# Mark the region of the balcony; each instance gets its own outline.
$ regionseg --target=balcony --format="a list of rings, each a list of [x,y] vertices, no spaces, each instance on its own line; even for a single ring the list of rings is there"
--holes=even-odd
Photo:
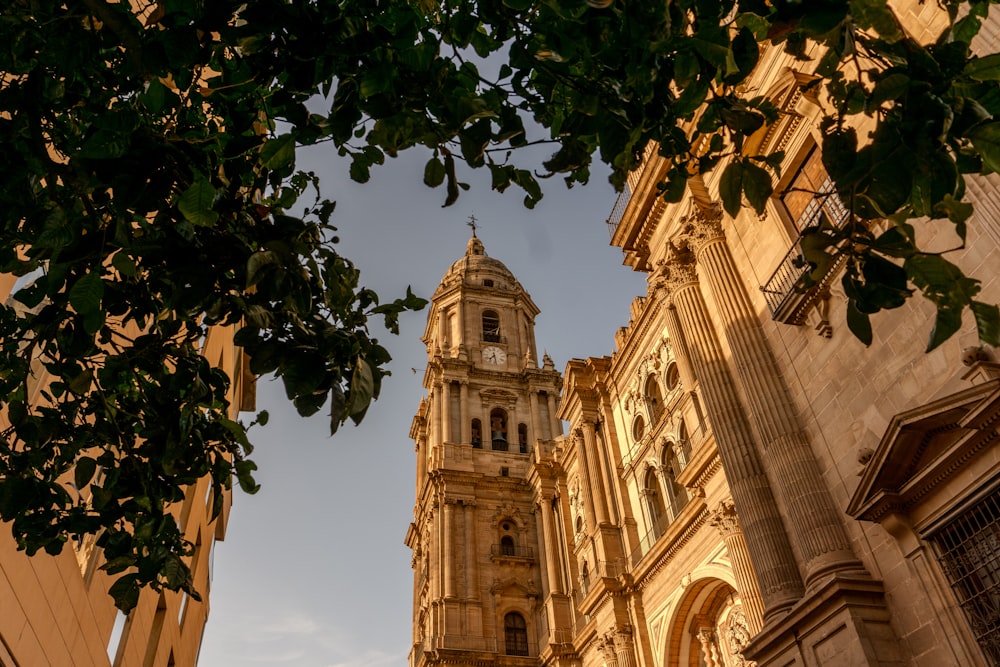
[[[532,547],[524,546],[518,546],[506,544],[492,544],[490,551],[491,558],[507,558],[525,560],[533,560],[534,556]]]
[[[620,224],[632,196],[632,190],[629,183],[626,183],[623,189],[618,195],[613,208],[606,221],[609,229],[610,237],[613,238],[619,224]]]
[[[760,287],[772,317],[776,321],[787,324],[800,325],[804,323],[810,307],[823,295],[835,275],[843,265],[842,261],[834,261],[823,276],[814,276],[815,284],[804,286],[804,278],[812,269],[802,252],[800,244],[803,234],[824,224],[835,227],[841,226],[848,217],[849,212],[835,192],[832,181],[827,180],[799,218],[797,225],[801,231],[766,283]]]

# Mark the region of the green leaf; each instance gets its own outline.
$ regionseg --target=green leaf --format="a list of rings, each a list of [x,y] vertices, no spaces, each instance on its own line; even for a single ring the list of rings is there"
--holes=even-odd
[[[873,334],[870,319],[870,315],[859,310],[854,299],[850,299],[848,303],[846,317],[849,329],[856,338],[867,346],[871,346],[873,339]]]
[[[968,62],[963,71],[964,75],[978,81],[1000,81],[1000,54],[993,53],[982,57],[974,57]]]
[[[742,177],[742,186],[748,201],[759,216],[763,212],[768,199],[773,191],[770,176],[765,169],[748,161],[744,163]]]
[[[234,465],[237,479],[240,486],[243,491],[249,494],[254,494],[259,490],[260,486],[254,479],[252,473],[257,469],[257,465],[252,461],[241,459],[236,459]]]
[[[444,164],[436,157],[432,157],[425,165],[423,181],[426,186],[433,187],[438,187],[444,180],[446,173]]]
[[[286,134],[281,136],[267,140],[263,145],[261,149],[261,160],[264,166],[268,169],[278,171],[289,169],[294,167],[295,157],[295,140],[292,134]]]
[[[981,156],[985,164],[989,166],[994,172],[1000,171],[1000,121],[978,125],[971,130],[966,135]]]
[[[367,409],[373,397],[374,385],[374,378],[370,366],[363,358],[359,358],[355,365],[351,380],[347,406],[347,415],[353,418],[364,413]]]
[[[74,310],[84,316],[101,310],[101,305],[104,293],[104,284],[99,273],[93,271],[86,274],[78,280],[69,291],[69,301]]]
[[[896,72],[888,75],[882,78],[877,82],[869,99],[869,110],[874,109],[880,106],[885,102],[897,99],[901,96],[908,90],[910,83],[910,78],[904,74]]]
[[[81,457],[77,459],[74,468],[74,482],[77,489],[82,490],[88,485],[93,478],[97,468],[97,463],[95,459],[88,457]]]
[[[117,579],[109,589],[109,593],[115,601],[116,606],[124,612],[129,612],[136,606],[139,596],[138,574],[127,574]]]
[[[930,335],[928,343],[925,351],[929,353],[961,329],[961,320],[962,310],[948,307],[939,307],[937,311],[934,327]]]
[[[970,305],[975,317],[979,339],[983,342],[994,347],[1000,346],[1000,310],[996,304],[989,304],[973,300]]]
[[[720,178],[719,193],[725,210],[730,216],[735,218],[738,214],[741,207],[743,187],[742,181],[743,177],[743,164],[738,160],[733,160],[725,168]]]
[[[212,210],[216,195],[216,191],[209,180],[200,175],[195,182],[181,194],[178,200],[178,208],[184,217],[194,225],[203,226],[210,226],[215,224],[219,217],[218,213]]]

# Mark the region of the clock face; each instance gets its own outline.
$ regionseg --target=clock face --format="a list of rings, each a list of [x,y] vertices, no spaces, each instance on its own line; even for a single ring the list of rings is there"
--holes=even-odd
[[[484,362],[493,365],[501,365],[505,363],[507,356],[504,350],[498,347],[490,346],[482,349],[482,353]]]

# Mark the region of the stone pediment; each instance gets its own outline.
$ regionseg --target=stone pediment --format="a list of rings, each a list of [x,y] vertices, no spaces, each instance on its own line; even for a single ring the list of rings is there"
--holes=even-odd
[[[877,521],[887,513],[911,506],[951,478],[981,452],[996,445],[998,439],[997,426],[1000,421],[1000,380],[992,380],[896,415],[892,420],[862,473],[861,481],[848,506],[847,513],[858,519]]]
[[[499,579],[495,578],[490,590],[495,596],[518,597],[538,597],[538,592],[532,581],[524,583],[514,578]]]
[[[486,388],[480,391],[480,395],[483,401],[494,404],[505,404],[514,405],[517,400],[517,395],[513,392],[497,388]]]

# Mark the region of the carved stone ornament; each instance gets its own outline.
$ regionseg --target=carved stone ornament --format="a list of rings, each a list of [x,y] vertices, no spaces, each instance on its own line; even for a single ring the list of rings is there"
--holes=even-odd
[[[607,663],[617,663],[614,640],[614,632],[608,632],[599,639],[598,643],[598,647]]]
[[[725,635],[728,650],[731,657],[731,664],[735,667],[754,667],[756,663],[746,660],[743,655],[743,650],[749,642],[752,636],[746,619],[741,609],[737,607],[729,614]]]
[[[720,502],[716,508],[709,516],[709,524],[717,528],[723,537],[741,532],[741,530],[735,508],[732,500],[727,499]]]
[[[693,204],[691,213],[685,219],[686,224],[683,233],[690,247],[697,253],[706,245],[714,241],[725,240],[724,232],[721,224],[723,213],[721,203],[715,201],[709,208]]]
[[[668,258],[650,280],[651,289],[658,290],[669,303],[676,292],[683,287],[697,282],[696,266],[694,254],[684,239],[675,244],[668,241]]]

